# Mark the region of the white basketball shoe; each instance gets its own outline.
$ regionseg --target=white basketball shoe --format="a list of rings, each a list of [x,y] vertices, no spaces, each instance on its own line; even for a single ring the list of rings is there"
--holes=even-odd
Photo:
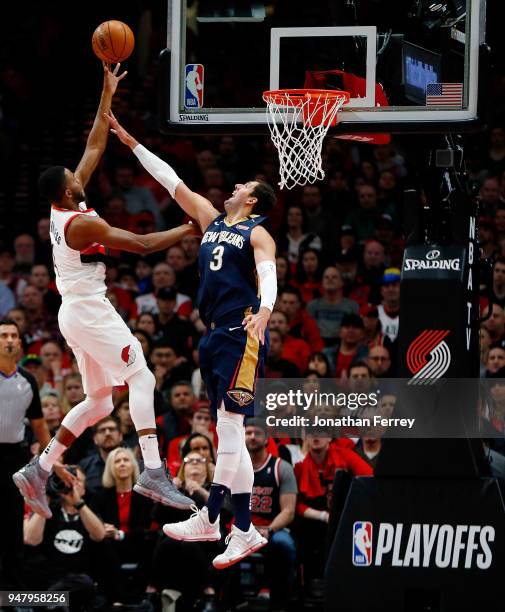
[[[252,524],[247,532],[242,531],[233,525],[230,532],[226,538],[225,543],[228,545],[225,551],[213,559],[213,564],[216,569],[224,569],[240,561],[249,555],[258,550],[267,544],[267,540],[261,535]]]
[[[193,513],[189,519],[180,522],[163,525],[163,532],[168,536],[176,540],[183,541],[218,541],[222,538],[219,526],[219,516],[214,523],[210,522],[206,505],[200,511],[196,505],[191,506]]]

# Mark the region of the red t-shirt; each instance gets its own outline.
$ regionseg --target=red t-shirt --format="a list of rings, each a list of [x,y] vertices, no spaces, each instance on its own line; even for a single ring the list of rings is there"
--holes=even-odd
[[[127,492],[117,492],[117,500],[119,512],[119,529],[126,533],[129,531],[129,518],[131,506],[131,502],[132,490]]]
[[[337,355],[337,359],[335,375],[336,378],[340,378],[345,370],[347,374],[350,366],[356,355],[356,353],[353,353],[345,355],[340,352]]]

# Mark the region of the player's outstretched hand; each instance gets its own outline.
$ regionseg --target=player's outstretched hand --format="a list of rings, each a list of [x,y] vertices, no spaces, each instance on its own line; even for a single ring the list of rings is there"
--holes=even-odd
[[[245,330],[254,337],[258,338],[261,344],[265,344],[265,331],[269,321],[270,315],[270,311],[266,308],[262,307],[255,315],[247,315],[241,324],[245,326]]]
[[[120,141],[124,144],[128,146],[133,149],[138,143],[120,124],[113,114],[112,109],[108,113],[104,113],[104,115],[108,121],[112,133],[116,134]]]
[[[104,88],[110,91],[113,96],[115,93],[119,82],[126,76],[127,72],[126,70],[120,75],[118,76],[119,69],[121,65],[120,63],[117,63],[114,69],[111,71],[111,65],[104,62],[102,62],[104,71]]]

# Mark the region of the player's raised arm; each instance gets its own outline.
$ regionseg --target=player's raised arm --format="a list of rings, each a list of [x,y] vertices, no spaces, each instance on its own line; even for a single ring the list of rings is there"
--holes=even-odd
[[[126,71],[118,76],[120,66],[119,62],[112,73],[107,64],[103,63],[104,76],[103,87],[99,105],[92,128],[89,134],[83,156],[78,165],[75,174],[84,187],[85,187],[104,153],[107,141],[109,128],[108,122],[104,115],[110,111],[112,98],[117,88],[119,81],[122,80],[127,73]]]
[[[267,231],[261,226],[257,225],[251,232],[251,244],[253,248],[260,289],[261,298],[260,307],[256,314],[246,316],[243,322],[247,331],[253,335],[258,337],[261,343],[264,344],[265,336],[265,330],[267,326],[276,301],[277,293],[277,282],[275,256],[276,252],[276,247],[275,242]]]
[[[70,224],[66,236],[66,240],[69,247],[79,251],[94,243],[98,243],[110,248],[136,253],[143,255],[166,249],[182,240],[185,236],[195,234],[196,226],[189,224],[185,224],[170,230],[142,235],[137,234],[111,226],[105,221],[98,217],[88,217],[84,215],[77,215]]]
[[[119,124],[113,113],[109,112],[107,116],[111,129],[118,137],[120,141],[130,147],[143,166],[159,183],[163,185],[186,213],[197,221],[203,233],[219,213],[207,199],[189,189],[176,174],[172,167],[151,152],[142,145]]]

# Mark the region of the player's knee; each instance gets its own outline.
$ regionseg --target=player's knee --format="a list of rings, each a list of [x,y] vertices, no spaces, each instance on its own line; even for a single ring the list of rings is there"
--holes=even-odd
[[[114,409],[112,394],[109,394],[98,398],[95,396],[88,398],[90,403],[89,408],[89,412],[88,427],[93,425],[100,420],[110,415]]]
[[[156,381],[154,375],[146,366],[136,372],[126,380],[131,391],[132,390],[138,389],[144,393],[154,392]]]
[[[219,440],[218,449],[218,454],[225,453],[240,453],[242,449],[243,439],[243,417],[244,416],[220,410],[218,412],[216,431],[217,430]]]

